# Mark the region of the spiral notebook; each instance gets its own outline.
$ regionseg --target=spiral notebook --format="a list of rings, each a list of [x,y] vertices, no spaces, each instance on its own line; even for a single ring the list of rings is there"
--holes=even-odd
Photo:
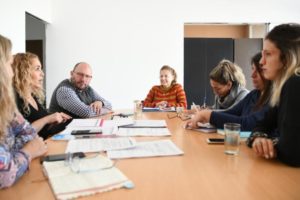
[[[128,187],[128,185],[132,184],[124,174],[117,168],[112,165],[110,159],[100,155],[94,158],[86,159],[81,160],[81,166],[90,166],[94,167],[102,163],[102,165],[107,165],[111,166],[102,170],[88,170],[88,172],[81,172],[79,173],[73,172],[69,166],[64,163],[67,161],[43,162],[43,165],[45,173],[48,178],[53,191],[57,199],[65,200],[66,199],[72,199],[84,196],[86,196],[115,189],[123,187]]]

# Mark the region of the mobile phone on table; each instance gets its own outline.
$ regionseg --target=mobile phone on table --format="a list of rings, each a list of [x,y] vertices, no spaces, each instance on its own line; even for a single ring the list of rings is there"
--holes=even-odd
[[[48,155],[41,158],[41,162],[48,161],[46,162],[58,161],[65,160],[68,154],[51,154],[53,155]],[[86,155],[82,152],[76,152],[71,155],[74,157],[84,158],[85,156]]]
[[[224,144],[224,139],[222,138],[207,138],[207,143],[210,144]]]

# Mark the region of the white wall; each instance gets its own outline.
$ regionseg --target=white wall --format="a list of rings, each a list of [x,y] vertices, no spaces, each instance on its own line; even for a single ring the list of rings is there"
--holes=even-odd
[[[131,108],[134,99],[144,99],[152,85],[159,83],[159,70],[162,65],[168,64],[177,70],[179,77],[179,82],[183,84],[183,31],[184,23],[191,22],[229,22],[233,23],[246,22],[290,22],[299,21],[300,17],[300,2],[295,0],[282,1],[276,0],[266,2],[255,0],[246,2],[238,0],[224,1],[187,0],[183,1],[175,0],[159,0],[145,1],[137,0],[117,1],[83,0],[53,0],[53,23],[47,27],[47,90],[50,95],[58,83],[68,76],[74,64],[80,61],[86,61],[91,64],[94,72],[94,77],[91,84],[99,93],[112,102],[114,108]],[[47,97],[49,103],[50,96]]]
[[[0,0],[0,33],[8,37],[13,41],[13,52],[25,51],[25,10],[43,20],[50,23],[47,27],[46,33],[47,45],[47,94],[51,94],[58,83],[65,78],[69,76],[69,72],[75,63],[79,61],[87,61],[92,65],[94,72],[94,77],[91,84],[102,95],[113,103],[114,108],[131,108],[133,99],[144,99],[153,84],[158,84],[159,69],[163,64],[168,64],[177,70],[179,77],[179,82],[183,83],[183,31],[184,23],[194,23],[221,22],[238,23],[242,22],[255,23],[269,22],[276,23],[300,21],[300,0],[287,0],[283,2],[279,0],[266,1],[258,0],[252,0],[247,2],[238,0],[223,1],[215,0],[210,1],[200,0],[154,0],[150,1],[136,0],[119,1],[89,0]],[[52,95],[47,95],[48,104]]]
[[[21,52],[25,52],[25,43],[26,39],[25,28],[25,12],[28,12],[39,17],[41,19],[47,22],[51,22],[51,0],[0,0],[0,34],[6,36],[12,41],[13,45],[13,53]]]

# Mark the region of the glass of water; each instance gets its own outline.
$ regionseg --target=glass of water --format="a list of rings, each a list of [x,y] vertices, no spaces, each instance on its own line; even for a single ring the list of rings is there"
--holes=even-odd
[[[240,133],[241,125],[236,123],[225,123],[224,125],[225,139],[224,144],[225,148],[224,152],[226,153],[224,154],[234,155],[238,155],[239,151],[240,139]]]

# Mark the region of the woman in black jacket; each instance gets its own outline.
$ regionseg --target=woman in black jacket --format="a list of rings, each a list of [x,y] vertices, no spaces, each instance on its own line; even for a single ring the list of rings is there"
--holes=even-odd
[[[269,80],[273,80],[273,88],[272,95],[270,100],[271,108],[262,121],[258,123],[247,142],[249,146],[253,148],[254,152],[258,155],[267,159],[276,158],[287,164],[300,167],[300,119],[299,115],[300,111],[300,24],[283,24],[278,26],[277,26],[268,33],[264,41],[261,61],[264,77]],[[274,138],[270,137],[270,133],[277,128],[280,137]]]
[[[71,117],[64,113],[57,112],[52,114],[47,111],[44,107],[44,103],[45,99],[43,85],[44,75],[41,64],[37,55],[27,52],[29,53],[19,53],[15,55],[12,65],[13,73],[14,71],[13,83],[16,95],[16,102],[19,110],[24,117],[24,118],[28,120],[36,130],[40,136],[46,139],[50,136],[63,130],[70,121]]]

